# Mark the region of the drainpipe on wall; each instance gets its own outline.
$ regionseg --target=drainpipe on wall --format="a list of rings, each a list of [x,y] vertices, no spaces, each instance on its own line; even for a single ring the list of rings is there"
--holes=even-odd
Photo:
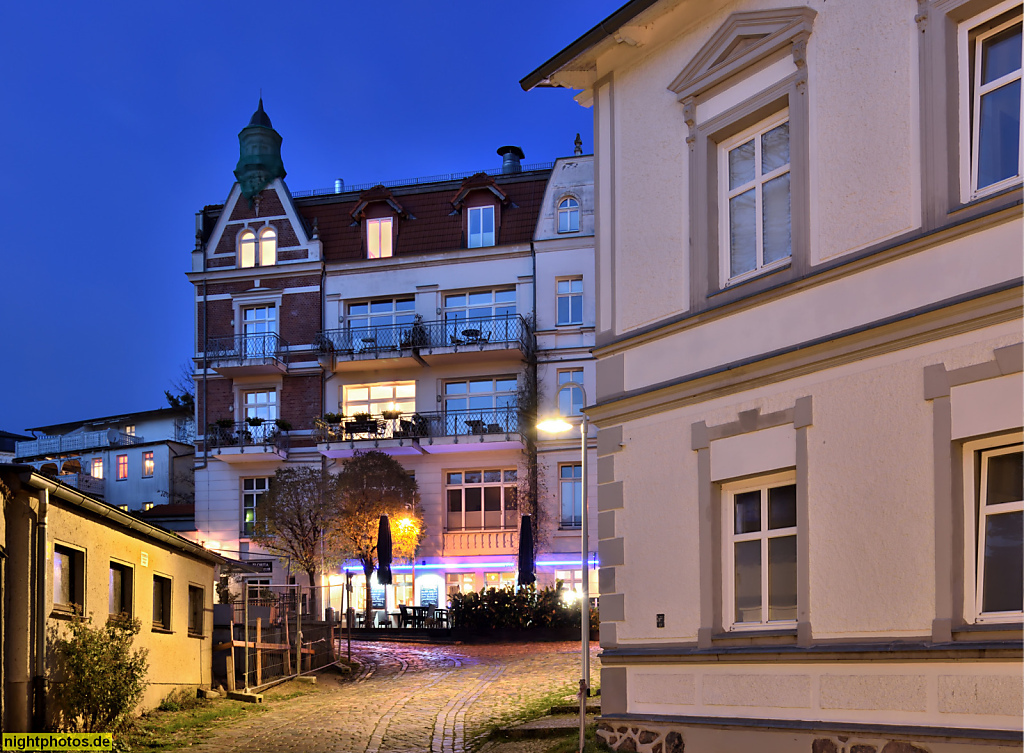
[[[46,665],[46,601],[49,569],[47,565],[48,555],[47,522],[49,495],[49,490],[44,488],[38,492],[39,508],[37,523],[37,585],[36,608],[36,670],[34,680],[35,699],[33,728],[37,730],[45,729],[46,721],[46,689],[45,685]]]

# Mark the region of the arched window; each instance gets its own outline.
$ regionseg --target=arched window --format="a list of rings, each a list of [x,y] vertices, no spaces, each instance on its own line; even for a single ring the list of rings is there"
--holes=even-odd
[[[256,264],[256,235],[250,230],[244,230],[239,237],[239,267],[244,268],[254,267]]]
[[[559,202],[558,209],[558,233],[579,232],[579,222],[580,218],[579,203],[575,198],[570,197],[566,197]]]
[[[268,226],[261,230],[259,236],[260,244],[260,266],[271,266],[276,264],[277,246],[277,234],[275,228]]]

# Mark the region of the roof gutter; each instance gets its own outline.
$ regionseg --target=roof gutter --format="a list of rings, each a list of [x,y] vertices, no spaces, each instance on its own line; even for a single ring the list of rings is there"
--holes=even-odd
[[[580,55],[613,35],[630,21],[660,0],[631,0],[624,5],[519,81],[523,91],[529,91],[536,87],[558,87],[549,81],[550,76]]]
[[[93,499],[73,489],[34,472],[26,472],[18,475],[23,483],[45,491],[113,522],[136,533],[152,538],[205,561],[221,565],[236,563],[184,538],[142,521],[117,509]]]

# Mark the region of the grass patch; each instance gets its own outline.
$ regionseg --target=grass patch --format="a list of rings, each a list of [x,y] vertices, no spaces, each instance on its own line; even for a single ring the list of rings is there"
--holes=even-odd
[[[596,735],[596,725],[590,723],[585,730],[585,742],[584,753],[605,753],[611,749],[602,742]],[[577,753],[579,737],[577,730],[573,735],[557,739],[551,747],[547,748],[546,753]]]
[[[263,713],[280,703],[320,691],[319,686],[289,682],[271,689],[271,693],[264,695],[264,704],[254,704],[224,699],[210,700],[197,698],[194,691],[181,690],[172,692],[157,709],[146,713],[134,721],[132,728],[115,737],[115,748],[120,751],[160,751],[173,748],[186,747],[199,741],[210,728],[237,721]]]

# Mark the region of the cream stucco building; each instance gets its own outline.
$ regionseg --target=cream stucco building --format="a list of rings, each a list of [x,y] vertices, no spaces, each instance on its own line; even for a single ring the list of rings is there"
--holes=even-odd
[[[54,637],[65,634],[66,625],[76,611],[92,619],[93,626],[102,625],[109,615],[126,613],[142,621],[141,632],[134,638],[133,647],[148,650],[147,688],[137,710],[152,709],[174,689],[212,686],[212,613],[215,566],[227,560],[178,535],[148,523],[34,470],[28,465],[0,466],[0,593],[0,649],[0,716],[4,732],[39,731],[54,723],[59,706],[61,676],[54,654]]]
[[[1021,732],[1022,524],[1022,247],[1020,135],[1021,3],[989,0],[873,0],[834,2],[632,1],[524,79],[523,87],[561,86],[594,111],[597,280],[597,396],[587,411],[597,425],[603,736],[619,750],[662,751],[951,751],[1020,749]]]

